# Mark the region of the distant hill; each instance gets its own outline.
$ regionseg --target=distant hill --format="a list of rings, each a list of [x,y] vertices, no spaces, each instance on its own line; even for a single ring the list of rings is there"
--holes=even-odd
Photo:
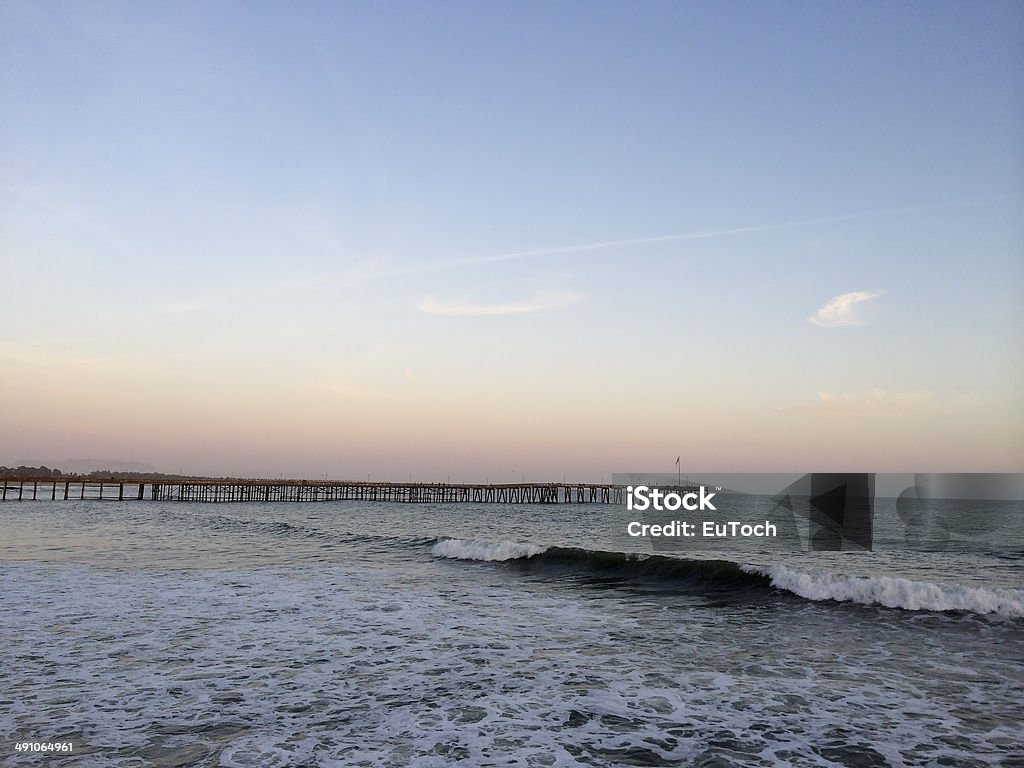
[[[37,460],[16,462],[18,466],[37,467],[47,467],[53,469],[58,469],[65,474],[87,474],[99,471],[108,471],[112,473],[130,473],[144,475],[157,473],[157,468],[147,463],[105,459],[67,459],[63,460],[41,461]]]

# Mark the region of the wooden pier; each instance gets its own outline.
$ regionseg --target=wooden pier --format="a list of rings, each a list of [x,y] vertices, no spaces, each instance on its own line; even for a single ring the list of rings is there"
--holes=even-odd
[[[401,503],[561,504],[582,503],[618,504],[624,501],[624,490],[621,486],[605,484],[530,483],[508,484],[483,484],[290,481],[224,479],[220,480],[133,480],[82,478],[9,479],[1,479],[0,501],[74,500],[117,501],[172,501],[217,503],[240,502],[290,502],[379,501]]]

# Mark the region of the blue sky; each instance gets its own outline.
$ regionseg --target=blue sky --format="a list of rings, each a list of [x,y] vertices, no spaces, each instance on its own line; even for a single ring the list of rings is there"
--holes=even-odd
[[[1024,9],[1017,3],[217,3],[6,3],[0,9],[0,257],[7,287],[0,308],[0,416],[9,426],[0,461],[100,456],[147,461],[163,469],[254,474],[510,477],[599,479],[616,471],[658,471],[686,454],[695,470],[1017,470],[1024,468],[1022,392],[1024,305]]]

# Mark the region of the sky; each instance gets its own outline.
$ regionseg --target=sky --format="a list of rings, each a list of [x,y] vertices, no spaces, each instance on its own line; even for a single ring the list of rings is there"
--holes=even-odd
[[[5,2],[0,16],[0,464],[88,458],[144,462],[166,472],[267,477],[440,481],[607,481],[620,472],[701,471],[1024,471],[1024,5],[1017,2],[405,2]]]

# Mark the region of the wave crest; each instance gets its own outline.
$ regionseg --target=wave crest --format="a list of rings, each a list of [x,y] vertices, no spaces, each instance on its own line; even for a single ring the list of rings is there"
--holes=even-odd
[[[829,600],[882,606],[908,610],[963,611],[981,614],[997,614],[1008,617],[1024,617],[1024,591],[1012,589],[997,589],[916,581],[888,576],[864,577],[825,573],[806,573],[780,565],[766,567],[742,566],[745,572],[767,576],[773,586],[813,601]]]
[[[432,556],[454,559],[484,561],[505,561],[531,557],[544,553],[548,548],[539,545],[506,541],[498,543],[493,543],[473,540],[449,539],[444,539],[435,544],[431,552]]]

